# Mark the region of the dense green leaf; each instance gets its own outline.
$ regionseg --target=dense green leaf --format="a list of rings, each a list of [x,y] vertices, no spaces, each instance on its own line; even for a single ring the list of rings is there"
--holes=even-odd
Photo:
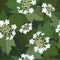
[[[2,51],[8,55],[10,53],[11,47],[11,46],[15,46],[15,44],[14,40],[6,40],[3,38],[4,39],[0,39],[0,46],[2,49]]]

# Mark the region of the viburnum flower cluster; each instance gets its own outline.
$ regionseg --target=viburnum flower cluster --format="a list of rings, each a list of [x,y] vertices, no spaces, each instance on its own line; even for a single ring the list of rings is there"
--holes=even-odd
[[[19,31],[21,33],[27,34],[31,29],[32,31],[32,23],[26,23],[23,25],[22,26]]]
[[[59,35],[60,37],[60,20],[59,23],[57,26],[55,30]]]
[[[0,20],[0,39],[5,38],[7,39],[5,40],[12,40],[16,33],[15,31],[17,27],[15,24],[11,25],[10,24],[9,20]]]
[[[32,6],[36,5],[36,0],[17,0],[18,5],[17,8],[18,12],[23,14],[32,13],[34,12],[34,8],[33,10]]]
[[[20,60],[34,60],[34,55],[25,54],[21,54],[21,58],[18,59]]]
[[[42,13],[44,13],[48,16],[51,17],[52,12],[55,11],[55,8],[50,4],[43,3],[42,6]]]
[[[33,38],[29,40],[29,44],[31,44],[35,47],[33,47],[35,52],[37,52],[41,54],[43,54],[43,52],[47,50],[49,47],[50,49],[49,39],[51,38],[47,37],[44,37],[45,34],[40,31],[36,32],[38,33],[33,34]]]

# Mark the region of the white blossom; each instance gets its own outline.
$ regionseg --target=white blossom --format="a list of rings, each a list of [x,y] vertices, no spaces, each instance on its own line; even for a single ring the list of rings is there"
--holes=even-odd
[[[25,54],[21,54],[21,58],[20,56],[19,60],[34,60],[34,55]]]
[[[8,25],[9,24],[9,20],[5,20],[5,24]]]
[[[17,3],[21,6],[17,6],[17,10],[18,12],[23,14],[32,13],[34,12],[34,8],[33,10],[32,6],[36,5],[36,0],[17,0]]]
[[[4,24],[4,21],[1,21],[0,19],[0,26],[1,28]]]
[[[55,30],[57,34],[58,33],[60,37],[60,20],[59,23],[56,28]]]
[[[0,32],[0,38],[3,38],[4,35]]]
[[[27,34],[31,29],[32,31],[32,23],[26,23],[23,25],[22,26],[19,31],[21,33]]]
[[[31,7],[29,10],[30,13],[33,13],[34,11],[33,7],[32,9]]]
[[[13,30],[14,28],[14,31],[17,27],[16,24],[15,24],[11,26]]]
[[[49,39],[51,38],[47,37],[44,37],[45,33],[44,33],[40,31],[36,32],[38,33],[33,34],[33,38],[29,40],[29,44],[32,44],[34,47],[34,51],[39,53],[42,54],[43,54],[43,52],[47,50],[49,47],[50,49]]]
[[[53,11],[55,11],[55,8],[50,4],[43,3],[42,6],[42,13],[44,13],[48,16],[51,17]]]
[[[14,23],[14,25],[10,25],[10,21],[8,20],[0,20],[0,38],[5,38],[7,40],[12,40],[14,37],[16,33],[15,31],[17,27]]]
[[[34,40],[32,39],[30,40],[29,41],[30,44],[34,44]]]

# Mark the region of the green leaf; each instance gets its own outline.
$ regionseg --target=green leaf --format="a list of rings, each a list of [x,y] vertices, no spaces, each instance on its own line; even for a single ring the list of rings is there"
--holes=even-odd
[[[1,20],[6,19],[7,19],[7,15],[5,11],[3,9],[0,14],[0,18]]]
[[[53,4],[51,5],[56,6],[56,4],[57,0],[43,0],[43,2],[50,4]]]
[[[57,55],[58,53],[57,54],[57,50],[56,46],[57,48],[57,43],[54,41],[50,41],[50,43],[51,47],[46,51],[45,51],[43,55],[45,56],[43,57],[53,57]]]
[[[38,29],[36,30],[44,32],[46,36],[50,36],[51,38],[52,34],[52,31],[53,33],[52,26],[48,23],[50,22],[45,22],[43,26],[39,25]]]
[[[12,56],[13,60],[18,60],[19,58],[20,57],[14,56]]]
[[[23,24],[28,23],[28,21],[25,16],[26,15],[20,14],[16,14],[9,17],[9,19],[11,24],[16,24],[17,26],[17,30],[19,30]]]
[[[26,35],[22,33],[17,32],[17,33],[14,39],[16,44],[19,48],[21,51],[28,43],[29,45],[29,40],[31,39],[33,35],[36,31],[36,29],[33,29],[33,30],[27,33]],[[23,49],[23,51],[24,51],[24,50]]]
[[[55,27],[58,25],[59,21],[59,20],[53,13],[51,17],[52,22],[51,25]]]
[[[10,51],[12,46],[15,46],[14,40],[6,40],[3,38],[4,39],[0,39],[0,45],[2,49],[2,51],[8,55]]]
[[[9,7],[7,8],[10,8],[12,13],[18,13],[17,8],[17,0],[7,0],[9,1],[5,4]]]
[[[28,46],[27,44],[28,49],[26,53],[32,55],[34,55],[35,59],[41,59],[42,57],[40,56],[42,55],[34,51],[34,46],[28,44]]]
[[[27,17],[28,21],[33,22],[33,20],[40,21],[44,20],[43,19],[43,15],[41,11],[41,7],[37,5],[37,6],[32,7],[34,8],[34,12],[32,14],[30,13],[26,14],[26,19]]]

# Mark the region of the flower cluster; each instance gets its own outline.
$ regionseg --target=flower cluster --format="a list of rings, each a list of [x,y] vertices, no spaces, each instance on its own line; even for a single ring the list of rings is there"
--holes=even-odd
[[[39,31],[38,32],[34,34],[32,39],[28,40],[30,41],[28,42],[34,46],[34,51],[40,53],[41,54],[49,48],[50,48],[49,39],[51,38],[47,37],[44,37],[45,34]]]
[[[55,30],[58,34],[59,32],[59,37],[60,35],[60,20],[59,23],[56,28]]]
[[[56,10],[55,9],[51,4],[46,5],[48,4],[44,3],[42,5],[42,13],[44,13],[48,16],[51,17],[52,12]]]
[[[34,55],[25,54],[21,54],[21,58],[18,59],[20,60],[34,60]]]
[[[24,23],[26,24],[22,25],[21,29],[18,31],[21,33],[27,34],[31,29],[32,31],[32,23]]]
[[[17,0],[18,5],[17,8],[18,12],[23,14],[32,13],[34,12],[34,10],[31,6],[37,5],[36,4],[36,0]]]
[[[9,20],[3,20],[5,21],[1,20],[0,21],[0,39],[5,38],[7,39],[5,40],[12,40],[16,33],[15,30],[17,27],[14,23],[14,25],[10,25],[10,24]]]

